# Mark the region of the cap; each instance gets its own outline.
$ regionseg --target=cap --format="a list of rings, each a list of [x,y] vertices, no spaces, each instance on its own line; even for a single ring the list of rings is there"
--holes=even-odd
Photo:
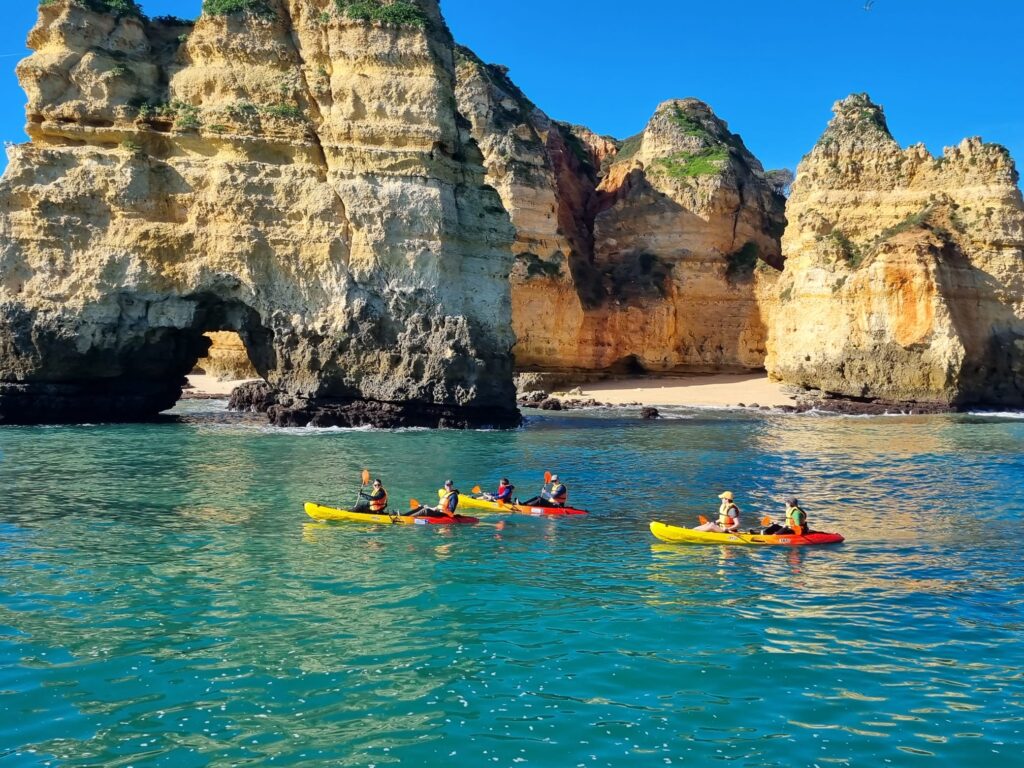
[[[724,500],[733,501],[734,497],[733,492],[727,491],[719,495],[719,498]]]
[[[557,474],[553,474],[551,477],[551,481],[554,482],[559,481],[559,477]]]
[[[452,487],[453,485],[453,481],[449,479],[445,481],[444,486],[447,487]]]
[[[799,506],[799,501],[796,497],[792,497],[786,500],[787,505],[792,506],[794,507]]]

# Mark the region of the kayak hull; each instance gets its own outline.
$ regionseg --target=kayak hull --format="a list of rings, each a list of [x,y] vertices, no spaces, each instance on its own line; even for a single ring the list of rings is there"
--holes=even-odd
[[[667,525],[659,522],[651,522],[650,528],[653,535],[660,540],[669,543],[682,544],[768,546],[816,546],[842,543],[845,539],[840,534],[815,532],[805,535],[770,535],[734,533],[720,533],[700,531]]]
[[[518,514],[534,516],[569,516],[588,515],[589,511],[570,508],[556,508],[536,507],[524,505],[501,505],[495,502],[459,494],[459,507],[471,509],[478,512],[496,514]]]
[[[458,516],[454,518],[442,517],[413,517],[406,515],[402,515],[394,517],[384,514],[361,513],[326,507],[311,503],[305,503],[304,508],[308,516],[316,520],[331,522],[351,522],[380,525],[471,525],[480,522],[477,518],[462,516]]]

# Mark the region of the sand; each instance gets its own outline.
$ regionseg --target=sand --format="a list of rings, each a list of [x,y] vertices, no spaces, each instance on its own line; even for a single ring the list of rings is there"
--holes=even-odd
[[[743,404],[775,407],[794,404],[794,397],[784,392],[782,385],[771,381],[764,375],[737,375],[718,374],[665,378],[637,378],[613,380],[581,385],[583,396],[576,394],[567,397],[596,400],[617,405],[637,403],[652,406],[690,406],[725,407]],[[233,389],[248,380],[220,381],[214,377],[203,375],[192,375],[187,378],[194,388],[186,391],[185,397],[228,397]],[[566,393],[552,393],[555,397],[566,398]]]
[[[188,380],[193,388],[185,391],[183,396],[187,398],[199,398],[220,397],[227,398],[236,387],[251,380],[231,380],[221,381],[214,377],[205,375],[189,375]]]
[[[716,374],[666,378],[638,378],[613,380],[581,385],[584,399],[592,399],[616,405],[638,403],[648,406],[694,406],[717,407],[736,406],[740,404],[776,407],[794,404],[794,397],[783,391],[783,385],[769,380],[764,374],[740,374],[736,375]],[[556,397],[565,397],[564,393],[551,393]]]

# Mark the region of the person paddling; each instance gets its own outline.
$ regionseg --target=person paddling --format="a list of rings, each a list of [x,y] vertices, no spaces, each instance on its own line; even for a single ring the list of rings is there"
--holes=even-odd
[[[798,499],[794,497],[787,500],[786,505],[786,523],[787,533],[793,534],[798,530],[804,534],[809,532],[807,513],[801,507]]]
[[[454,486],[453,481],[449,479],[444,484],[443,488],[438,491],[440,501],[437,507],[422,506],[409,515],[413,517],[442,516],[454,518],[458,503],[459,492]]]
[[[385,512],[388,504],[388,494],[382,483],[381,479],[377,478],[373,482],[371,490],[369,493],[362,491],[359,492],[360,501],[358,502],[354,511],[359,512],[369,512],[373,514],[381,514]]]
[[[507,504],[512,503],[515,486],[511,484],[508,478],[502,478],[495,494],[487,493],[482,494],[483,498],[488,501],[497,502]]]
[[[526,506],[532,506],[556,508],[563,508],[566,506],[568,497],[568,490],[566,485],[560,481],[559,476],[556,474],[550,476],[550,490],[545,486],[541,491],[539,495],[523,503]]]
[[[725,533],[738,531],[740,527],[740,511],[735,502],[733,492],[726,491],[718,496],[721,502],[717,521],[710,521],[693,529],[699,531]]]
[[[792,497],[786,501],[785,518],[785,525],[775,523],[751,532],[766,535],[792,536],[798,532],[802,535],[810,532],[807,523],[807,514],[800,506],[798,498]]]

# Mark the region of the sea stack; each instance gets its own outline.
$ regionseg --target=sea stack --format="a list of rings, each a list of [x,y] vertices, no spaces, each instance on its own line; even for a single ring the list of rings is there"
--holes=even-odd
[[[789,224],[784,237],[785,271],[762,297],[771,319],[767,363],[771,376],[789,383],[846,397],[963,407],[977,404],[1019,407],[1024,404],[1024,208],[1013,161],[1005,148],[970,138],[934,158],[922,144],[904,150],[891,135],[882,109],[862,93],[838,102],[826,133],[800,164],[787,209]]]
[[[585,129],[554,121],[533,104],[510,80],[504,67],[485,64],[463,48],[457,69],[459,103],[485,156],[489,181],[499,192],[517,230],[512,288],[516,364],[519,370],[557,372],[653,372],[762,370],[767,332],[756,301],[756,271],[782,265],[780,240],[785,224],[783,197],[742,141],[707,105],[693,98],[662,103],[642,133],[621,143]]]
[[[10,164],[0,186],[0,424],[146,419],[174,405],[186,375],[208,347],[205,331],[237,331],[258,371],[275,391],[277,423],[503,426],[518,424],[512,381],[510,275],[514,231],[497,193],[485,183],[481,156],[456,111],[453,44],[435,0],[400,3],[402,12],[355,19],[332,0],[267,0],[242,13],[202,16],[195,24],[106,9],[104,3],[56,0],[43,6],[28,42],[34,53],[17,67],[28,98],[29,144],[9,149]]]

